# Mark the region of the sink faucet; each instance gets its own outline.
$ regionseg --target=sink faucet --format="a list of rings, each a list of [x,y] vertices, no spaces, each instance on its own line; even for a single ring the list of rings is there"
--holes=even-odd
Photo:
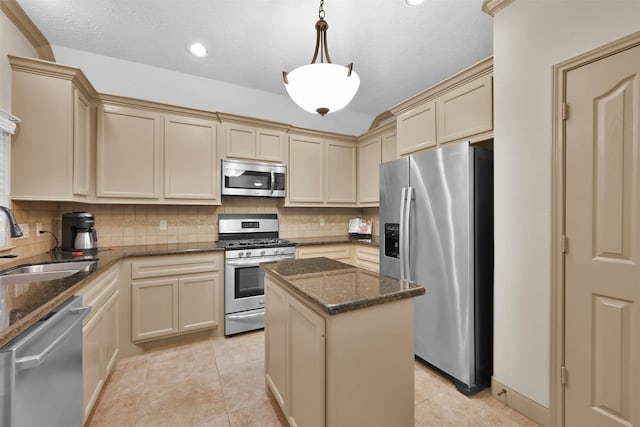
[[[10,232],[10,236],[13,238],[22,237],[23,233],[18,224],[14,216],[12,211],[8,208],[0,205],[0,210],[4,211],[8,218],[9,222]]]

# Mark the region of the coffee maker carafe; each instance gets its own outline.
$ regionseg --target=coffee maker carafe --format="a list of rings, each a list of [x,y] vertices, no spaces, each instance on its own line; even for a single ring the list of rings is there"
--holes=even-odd
[[[95,227],[95,219],[93,214],[85,212],[74,212],[70,213],[66,213],[62,215],[62,251],[93,252],[97,251],[97,233]]]

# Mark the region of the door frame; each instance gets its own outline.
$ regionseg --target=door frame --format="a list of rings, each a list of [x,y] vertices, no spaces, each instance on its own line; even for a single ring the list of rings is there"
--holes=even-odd
[[[552,119],[552,154],[551,249],[552,263],[551,292],[550,398],[550,425],[559,427],[564,425],[565,406],[561,372],[565,357],[564,351],[565,285],[564,244],[566,209],[565,201],[566,143],[566,136],[563,105],[566,98],[566,85],[567,73],[577,68],[640,45],[640,31],[627,36],[553,66]]]

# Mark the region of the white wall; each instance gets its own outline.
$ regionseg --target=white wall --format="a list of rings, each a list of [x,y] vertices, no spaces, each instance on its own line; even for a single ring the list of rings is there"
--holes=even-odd
[[[621,37],[640,30],[640,0],[577,0],[563,1],[517,0],[494,16],[494,69],[495,177],[495,295],[494,375],[497,380],[545,406],[549,405],[551,242],[552,90],[552,66]]]
[[[289,97],[169,70],[59,46],[52,45],[57,62],[81,68],[98,92],[123,96],[212,111],[241,115],[280,122],[306,128],[355,135],[365,133],[375,117],[346,110],[322,117],[316,114],[309,113],[297,107]]]

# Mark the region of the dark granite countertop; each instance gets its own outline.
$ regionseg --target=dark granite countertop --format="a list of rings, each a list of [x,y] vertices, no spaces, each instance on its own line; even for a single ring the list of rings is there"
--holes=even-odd
[[[267,274],[275,276],[294,293],[326,313],[332,315],[407,298],[419,296],[425,294],[425,287],[399,280],[337,261],[323,257],[296,260],[292,259],[260,264]]]
[[[379,236],[374,236],[370,239],[360,239],[346,235],[341,236],[327,236],[311,237],[289,238],[286,239],[295,243],[299,246],[305,246],[318,245],[333,244],[352,243],[370,246],[379,247]]]
[[[97,259],[97,263],[89,269],[61,279],[28,283],[22,283],[10,285],[4,284],[0,286],[0,346],[5,344],[25,330],[92,281],[99,273],[104,271],[122,259],[129,257],[200,253],[205,252],[218,252],[224,250],[217,247],[214,241],[202,243],[166,244],[118,247],[101,249],[96,254],[75,256],[68,253],[48,253],[21,259],[3,265],[0,273],[20,266],[65,261],[77,261],[93,259]]]

